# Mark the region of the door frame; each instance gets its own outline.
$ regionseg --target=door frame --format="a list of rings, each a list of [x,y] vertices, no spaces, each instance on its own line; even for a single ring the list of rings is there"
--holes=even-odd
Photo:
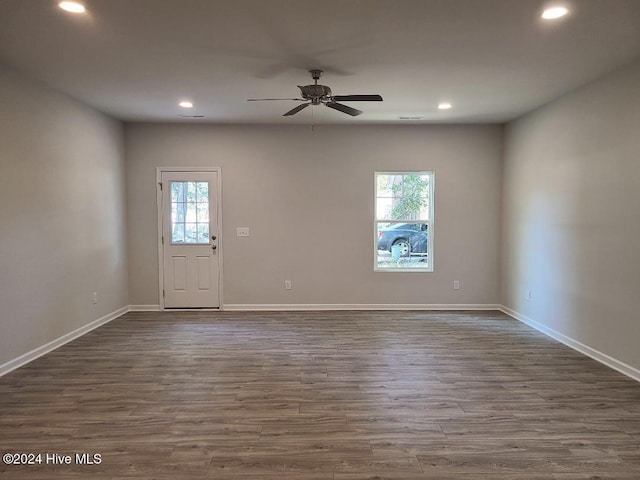
[[[162,176],[163,172],[217,172],[217,214],[219,237],[217,252],[219,265],[218,266],[218,282],[219,308],[211,309],[198,309],[201,310],[223,310],[223,242],[222,199],[222,175],[220,167],[164,167],[156,167],[156,193],[157,215],[158,272],[159,275],[158,280],[159,309],[162,311],[166,310],[163,292],[164,288],[164,257],[162,237],[163,231],[163,212],[162,197],[163,193],[162,188]],[[180,309],[171,308],[172,312]]]

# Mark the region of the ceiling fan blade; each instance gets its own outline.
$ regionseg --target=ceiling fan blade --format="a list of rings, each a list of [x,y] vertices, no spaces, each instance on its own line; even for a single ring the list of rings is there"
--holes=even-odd
[[[338,95],[331,98],[335,101],[384,101],[380,95]]]
[[[296,98],[260,98],[256,99],[248,99],[245,101],[305,101],[307,100]]]
[[[337,110],[350,115],[353,116],[357,116],[363,113],[362,111],[355,109],[345,105],[334,102],[328,102],[324,104],[330,108]]]
[[[284,114],[282,115],[285,116],[290,116],[295,114],[302,110],[310,105],[310,103],[306,103],[297,106],[292,109]]]

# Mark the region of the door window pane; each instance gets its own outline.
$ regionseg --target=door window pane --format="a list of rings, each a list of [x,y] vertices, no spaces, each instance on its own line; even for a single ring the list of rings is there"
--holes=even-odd
[[[208,182],[182,181],[170,181],[172,234],[171,243],[176,244],[209,244],[209,193]]]
[[[208,225],[209,219],[209,204],[207,203],[198,203],[197,206],[197,222],[200,223],[207,223]]]
[[[197,196],[196,197],[196,201],[199,203],[208,203],[208,183],[206,182],[197,182],[196,187]]]
[[[209,225],[208,223],[206,224],[198,224],[197,227],[198,243],[209,243]]]
[[[185,202],[184,182],[171,182],[171,199],[172,203],[179,202]]]
[[[184,224],[182,223],[177,223],[172,226],[172,243],[184,243],[185,239],[184,232]]]
[[[195,223],[185,223],[185,243],[198,243],[197,240],[197,224]]]

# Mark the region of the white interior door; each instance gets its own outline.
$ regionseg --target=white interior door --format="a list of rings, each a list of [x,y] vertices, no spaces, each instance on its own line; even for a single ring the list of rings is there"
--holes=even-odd
[[[219,243],[220,233],[218,227],[218,172],[210,171],[163,171],[161,175],[162,191],[162,214],[163,290],[165,308],[216,308],[220,307],[219,294]]]

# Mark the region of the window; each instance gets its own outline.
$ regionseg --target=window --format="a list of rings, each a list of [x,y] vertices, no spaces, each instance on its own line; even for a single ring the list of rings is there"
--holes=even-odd
[[[170,185],[171,197],[171,244],[209,244],[209,213],[208,182],[184,181],[171,181]]]
[[[422,171],[418,172],[375,172],[375,258],[374,271],[394,271],[429,272],[433,271],[433,213],[434,171]]]

